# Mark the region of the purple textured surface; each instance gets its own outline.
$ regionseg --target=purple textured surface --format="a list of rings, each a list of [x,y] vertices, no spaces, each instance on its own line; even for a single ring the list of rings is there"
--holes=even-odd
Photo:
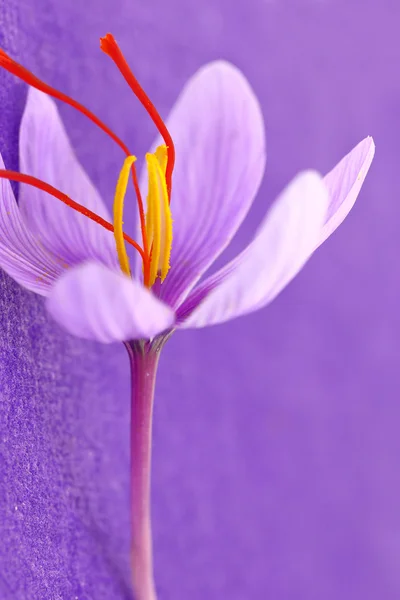
[[[260,98],[267,125],[268,161],[266,178],[254,208],[226,257],[244,247],[272,198],[298,170],[311,166],[326,172],[365,135],[374,134],[378,154],[353,213],[337,233],[321,248],[295,282],[266,311],[209,330],[179,333],[166,346],[161,361],[156,402],[153,485],[155,560],[160,599],[202,599],[347,600],[398,599],[400,592],[398,558],[400,549],[399,402],[399,285],[395,270],[400,249],[398,225],[400,219],[397,135],[400,94],[398,27],[400,8],[394,0],[252,0],[152,1],[89,0],[85,3],[62,0],[0,0],[0,42],[4,49],[55,85],[88,104],[141,154],[153,140],[153,128],[109,61],[98,51],[98,38],[109,30],[115,34],[143,85],[165,116],[186,78],[209,59],[228,58],[243,70]],[[69,338],[47,317],[41,300],[0,274],[0,597],[5,600],[124,600],[129,598],[128,546],[128,361],[121,346],[105,347]],[[111,198],[122,156],[106,138],[83,119],[64,106],[60,108],[78,155],[105,197]],[[25,95],[24,85],[0,72],[0,148],[8,167],[17,166],[17,132]]]

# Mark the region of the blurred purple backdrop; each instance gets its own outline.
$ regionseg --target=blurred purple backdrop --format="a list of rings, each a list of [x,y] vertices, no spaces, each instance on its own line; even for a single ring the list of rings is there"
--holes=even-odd
[[[163,351],[156,398],[153,488],[156,577],[161,599],[300,600],[394,600],[400,598],[400,455],[399,286],[397,258],[400,254],[400,179],[398,143],[400,90],[399,4],[393,0],[205,0],[200,2],[113,0],[0,0],[0,43],[4,49],[53,84],[90,106],[141,155],[155,136],[152,126],[110,62],[98,49],[98,38],[109,30],[115,34],[138,77],[165,116],[186,79],[207,60],[223,57],[242,68],[261,101],[266,121],[269,158],[266,177],[258,199],[228,255],[244,246],[273,197],[298,170],[310,166],[326,172],[361,139],[371,133],[377,144],[377,156],[354,211],[336,234],[317,253],[293,284],[266,310],[223,326],[175,335]],[[128,600],[128,363],[122,346],[105,347],[67,337],[46,315],[42,301],[0,274],[0,597],[4,600]],[[72,110],[60,107],[78,155],[106,198],[111,199],[122,156],[109,140]],[[25,85],[0,72],[0,147],[9,168],[17,167],[17,133],[25,96]]]

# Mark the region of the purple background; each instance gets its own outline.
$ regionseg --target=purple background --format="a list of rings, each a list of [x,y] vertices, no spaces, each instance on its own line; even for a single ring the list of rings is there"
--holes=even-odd
[[[398,144],[400,85],[399,6],[397,0],[208,0],[151,0],[145,3],[133,0],[0,0],[0,43],[8,52],[56,86],[86,103],[141,155],[153,139],[154,129],[109,61],[98,49],[98,38],[109,30],[118,38],[137,76],[165,116],[186,79],[205,61],[223,56],[243,69],[261,101],[266,121],[269,157],[266,178],[253,209],[227,256],[243,247],[274,196],[300,168],[313,167],[326,172],[363,137],[372,133],[378,146],[376,159],[354,211],[340,230],[316,254],[301,274],[268,309],[223,326],[174,335],[164,351],[159,374],[155,418],[153,490],[156,575],[160,600],[244,600],[338,600],[394,600],[400,598],[399,337],[400,178]],[[4,600],[128,600],[128,366],[123,347],[92,344],[66,336],[47,316],[41,300],[0,274],[0,597]],[[123,156],[111,142],[81,117],[63,106],[59,107],[78,154],[105,197],[110,200]],[[0,147],[8,166],[16,168],[17,135],[26,86],[0,72]]]

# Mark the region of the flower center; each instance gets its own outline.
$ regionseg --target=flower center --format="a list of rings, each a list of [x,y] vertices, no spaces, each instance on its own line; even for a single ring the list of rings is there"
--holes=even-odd
[[[172,241],[172,219],[166,180],[167,152],[166,146],[162,145],[157,148],[154,154],[148,153],[146,157],[148,176],[147,212],[145,222],[147,243],[151,249],[150,264],[147,284],[150,288],[159,276],[163,282],[170,268],[169,263]],[[132,166],[137,158],[133,156],[129,156],[125,160],[119,176],[116,188],[113,211],[114,227],[114,233],[118,257],[122,271],[129,276],[131,274],[128,255],[126,249],[123,228],[123,213],[124,201],[130,173]]]
[[[166,144],[159,147],[154,154],[146,154],[149,181],[147,201],[147,214],[145,214],[135,167],[135,158],[125,144],[95,115],[80,103],[42,81],[0,49],[0,66],[41,91],[68,104],[86,116],[118,144],[127,157],[121,170],[116,189],[114,204],[114,226],[52,186],[34,177],[9,170],[0,170],[0,177],[32,185],[50,194],[114,233],[119,261],[123,272],[130,276],[130,268],[125,243],[131,244],[140,254],[143,264],[144,285],[151,288],[158,276],[163,282],[168,272],[172,238],[172,220],[169,206],[172,186],[172,176],[175,160],[175,153],[173,141],[165,124],[152,103],[134,76],[112,34],[107,34],[100,42],[101,49],[112,59],[131,88],[153,121]],[[123,205],[130,172],[136,193],[143,247],[123,232]]]

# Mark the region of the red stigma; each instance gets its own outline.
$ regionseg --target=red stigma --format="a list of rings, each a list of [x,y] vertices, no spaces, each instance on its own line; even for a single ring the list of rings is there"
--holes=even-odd
[[[119,69],[124,78],[153,121],[159,132],[163,138],[167,148],[168,159],[165,173],[169,200],[171,195],[172,181],[172,174],[175,162],[175,147],[171,136],[164,122],[151,101],[133,74],[117,43],[112,34],[108,33],[106,36],[100,39],[100,49],[111,58]]]
[[[5,179],[27,184],[43,191],[53,196],[71,208],[100,225],[110,232],[114,232],[114,228],[113,225],[89,209],[71,199],[71,198],[56,188],[45,182],[32,176],[9,170],[0,169],[0,179]],[[145,260],[145,256],[141,247],[131,237],[124,233],[124,237],[125,241],[133,246],[140,254],[143,260]]]
[[[114,141],[118,144],[125,154],[130,155],[130,151],[123,141],[116,136],[109,127],[104,124],[97,116],[80,103],[71,98],[65,94],[57,90],[41,80],[24,67],[15,61],[0,48],[0,66],[28,84],[52,97],[57,99],[71,106],[80,112],[88,118],[94,123]]]
[[[124,142],[106,125],[92,112],[83,105],[62,92],[57,90],[41,80],[24,67],[12,59],[7,53],[0,49],[0,66],[29,85],[45,93],[50,96],[59,100],[72,107],[88,118],[114,141],[123,151],[128,156],[132,154]],[[139,214],[145,257],[144,262],[148,263],[148,252],[145,225],[145,220],[144,209],[139,186],[135,165],[133,163],[132,168],[132,176],[135,192],[137,197]]]
[[[165,175],[169,202],[171,197],[172,177],[175,161],[175,150],[172,138],[163,120],[147,95],[131,71],[119,47],[112,34],[108,34],[101,39],[100,47],[113,60],[128,84],[149,115],[163,139],[167,148],[167,162]],[[131,156],[132,154],[124,142],[92,112],[83,105],[44,82],[24,67],[12,59],[7,53],[0,49],[0,66],[33,87],[71,106],[89,119],[115,142],[122,149],[126,156]],[[77,203],[49,184],[30,176],[7,170],[0,170],[0,178],[10,179],[31,185],[48,193],[110,231],[114,231],[113,225],[109,223],[88,209]],[[135,166],[133,163],[131,171],[133,183],[137,199],[143,245],[143,250],[135,241],[124,233],[124,239],[137,249],[142,258],[144,270],[144,281],[145,285],[148,280],[151,257],[151,250],[148,246],[145,215]]]

